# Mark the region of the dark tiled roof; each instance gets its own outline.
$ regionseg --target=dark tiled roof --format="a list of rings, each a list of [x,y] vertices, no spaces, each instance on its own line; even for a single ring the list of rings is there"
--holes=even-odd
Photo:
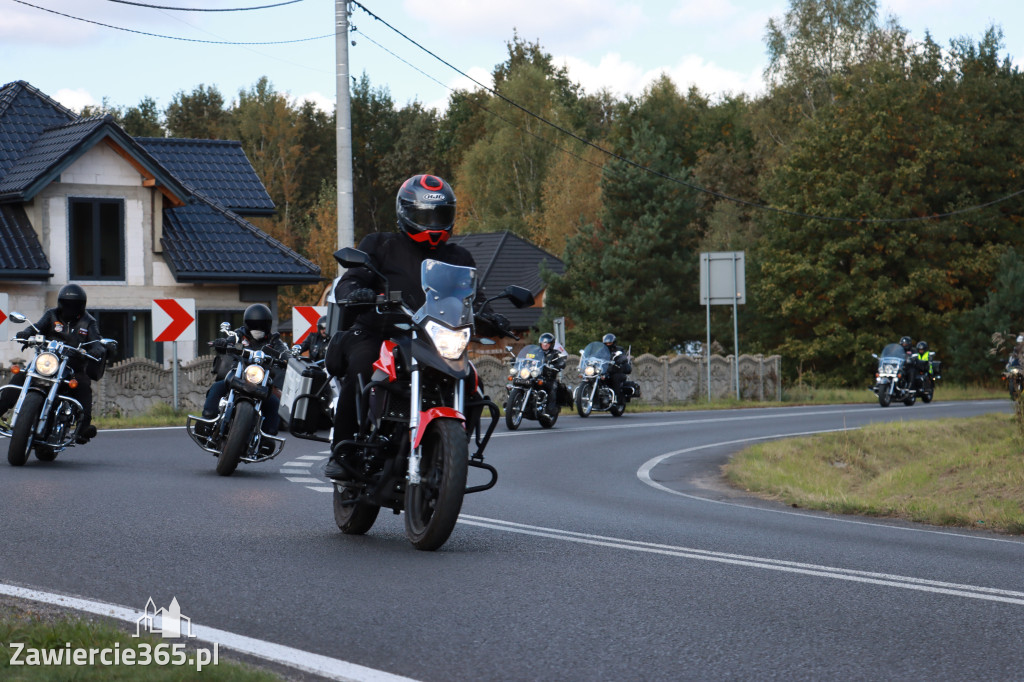
[[[39,179],[53,172],[60,163],[105,124],[114,123],[110,115],[76,120],[41,132],[33,144],[23,150],[21,157],[10,167],[0,180],[0,196],[21,194]]]
[[[245,154],[239,141],[162,138],[136,138],[137,142],[149,151],[160,163],[191,188],[199,191],[239,215],[270,215],[276,210],[273,202]]]
[[[461,235],[453,237],[451,241],[469,250],[473,256],[480,273],[481,288],[487,296],[497,295],[508,285],[513,284],[527,288],[536,296],[542,292],[546,286],[541,277],[541,265],[545,264],[548,269],[559,274],[564,273],[564,264],[561,260],[528,241],[510,232],[503,232]],[[527,329],[534,325],[542,313],[541,307],[517,309],[505,299],[491,303],[492,310],[507,316],[515,329]]]
[[[261,231],[237,215],[198,195],[197,201],[187,206],[164,210],[162,243],[166,261],[179,282],[251,282],[285,284],[313,283],[321,280],[319,267]]]
[[[0,87],[0,177],[5,176],[10,169],[35,142],[42,132],[50,128],[61,126],[77,119],[76,115],[24,81],[15,81]]]
[[[50,267],[47,258],[22,206],[18,205],[0,205],[0,280],[47,279],[51,276]]]

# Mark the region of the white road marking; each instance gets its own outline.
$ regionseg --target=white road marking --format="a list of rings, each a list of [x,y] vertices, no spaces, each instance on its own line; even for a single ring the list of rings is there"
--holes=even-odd
[[[323,483],[320,479],[309,477],[286,477],[287,480],[291,482],[302,483]]]
[[[321,455],[309,455],[305,456],[301,456],[296,459],[300,460],[311,460],[318,461],[324,459]]]
[[[356,682],[406,682],[412,679],[340,660],[198,624],[193,621],[190,627],[196,638],[205,642],[217,643],[227,648],[303,671],[335,679]],[[0,583],[0,594],[56,605],[136,624],[146,616],[145,612],[113,604],[77,598]]]
[[[936,581],[892,574],[863,571],[796,562],[636,541],[516,523],[462,514],[459,518],[459,523],[509,532],[611,548],[720,563],[890,587],[1020,605],[1024,605],[1024,592]]]
[[[334,491],[334,487],[320,486],[305,486],[308,488],[315,491],[322,492],[329,492],[329,493]]]

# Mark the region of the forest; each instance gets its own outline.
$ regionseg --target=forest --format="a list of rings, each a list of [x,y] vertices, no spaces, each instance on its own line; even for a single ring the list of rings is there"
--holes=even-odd
[[[565,316],[570,348],[612,331],[636,353],[686,353],[705,339],[705,309],[699,298],[699,253],[710,251],[745,251],[747,301],[738,312],[740,353],[780,353],[786,374],[822,385],[865,385],[874,365],[870,354],[903,335],[927,341],[944,361],[945,376],[962,382],[991,381],[1001,370],[1006,354],[993,348],[993,333],[1014,336],[1024,328],[1024,260],[1017,246],[1024,232],[1024,76],[1003,51],[1003,30],[995,24],[976,37],[962,36],[945,45],[911,39],[896,17],[880,18],[876,0],[790,0],[788,10],[765,26],[768,65],[762,97],[681,90],[665,76],[634,98],[584,92],[536,41],[512,34],[505,61],[495,66],[493,90],[456,91],[443,111],[392,101],[386,84],[373,84],[365,74],[354,78],[351,94],[356,240],[369,232],[395,229],[394,195],[402,180],[424,171],[449,179],[458,197],[457,233],[512,231],[563,259],[565,275],[549,274],[542,328]],[[105,102],[82,113],[112,113],[131,135],[239,140],[278,208],[277,216],[252,222],[333,274],[336,243],[335,116],[292,100],[264,77],[231,98],[205,83],[178,93],[162,112],[150,97],[124,108]],[[716,306],[712,310],[712,345],[733,352],[732,307]],[[281,309],[312,302],[323,287],[282,289]]]

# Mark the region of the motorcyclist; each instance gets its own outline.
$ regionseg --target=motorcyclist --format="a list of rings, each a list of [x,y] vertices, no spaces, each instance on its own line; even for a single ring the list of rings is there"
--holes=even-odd
[[[931,356],[927,342],[923,341],[919,341],[916,345],[916,353],[913,357],[912,361],[915,367],[916,372],[919,377],[925,374],[931,375],[933,371],[932,365],[930,361]]]
[[[326,354],[327,347],[329,340],[327,329],[327,318],[324,316],[318,320],[316,332],[308,334],[301,344],[296,344],[292,346],[292,353],[298,355],[304,352],[307,353],[311,362],[315,362],[324,358]]]
[[[616,336],[612,333],[607,333],[601,340],[609,350],[612,360],[612,364],[608,371],[608,381],[615,394],[616,400],[620,404],[624,402],[622,388],[627,376],[632,370],[627,351],[616,344]]]
[[[553,333],[543,333],[538,340],[539,345],[544,354],[544,367],[543,374],[548,393],[547,401],[544,411],[546,416],[551,417],[555,415],[558,409],[558,372],[565,368],[567,353],[562,349],[558,348]]]
[[[101,336],[96,319],[86,311],[87,295],[84,289],[76,284],[68,284],[61,288],[58,294],[56,307],[47,310],[33,328],[25,328],[15,334],[15,338],[24,340],[37,333],[41,333],[49,340],[58,340],[77,348],[83,343],[98,340]],[[78,388],[62,387],[62,391],[79,402],[83,406],[84,414],[76,443],[85,445],[98,431],[91,423],[92,411],[92,379],[89,375],[86,358],[76,357],[70,360],[69,365],[74,370]],[[0,396],[0,417],[17,403],[18,391],[1,391]],[[113,349],[95,345],[89,349],[89,354],[104,359]],[[26,373],[19,373],[12,378],[10,385],[23,386],[27,377]]]
[[[288,354],[288,349],[279,337],[272,335],[273,314],[265,304],[251,304],[243,313],[243,326],[235,330],[238,340],[236,347],[242,347],[254,350],[262,350],[273,357],[282,358]],[[271,376],[274,387],[261,405],[261,413],[264,418],[262,429],[267,435],[277,435],[279,428],[280,387],[283,385],[284,369],[274,367]],[[214,419],[218,414],[220,401],[229,391],[225,376],[234,363],[219,361],[215,365],[215,371],[220,364],[221,369],[217,372],[219,380],[214,382],[207,393],[202,415],[204,419]],[[219,338],[209,343],[215,348],[218,355],[225,355],[231,342],[230,338]]]
[[[899,345],[903,348],[905,355],[904,371],[906,372],[907,382],[907,388],[914,389],[917,380],[918,372],[918,367],[915,358],[914,341],[908,336],[902,336],[899,341]]]
[[[455,220],[456,197],[449,184],[438,176],[421,174],[409,178],[399,187],[396,197],[397,232],[373,232],[361,240],[357,248],[369,255],[375,268],[386,277],[392,290],[401,291],[406,304],[415,310],[425,302],[420,276],[422,261],[432,259],[456,266],[477,267],[469,251],[460,246],[448,243]],[[323,473],[330,478],[344,478],[345,470],[337,460],[349,453],[337,445],[342,441],[352,440],[358,430],[359,416],[356,410],[359,381],[368,382],[385,336],[394,332],[393,324],[404,322],[402,314],[378,314],[375,306],[358,304],[372,303],[385,284],[366,266],[347,269],[335,288],[335,299],[346,306],[342,316],[343,334],[335,336],[328,348],[326,363],[328,372],[341,380],[341,389],[335,414],[331,457]],[[503,316],[495,314],[490,316],[495,327],[508,330],[508,322]]]

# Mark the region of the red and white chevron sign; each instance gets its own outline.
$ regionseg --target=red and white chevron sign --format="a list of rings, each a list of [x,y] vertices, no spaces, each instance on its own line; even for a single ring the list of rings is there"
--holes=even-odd
[[[292,327],[293,343],[297,344],[301,343],[308,335],[316,330],[316,326],[319,319],[327,314],[328,306],[293,306]]]
[[[0,342],[8,340],[8,328],[9,326],[7,322],[8,315],[9,295],[5,293],[0,293]]]
[[[197,337],[195,319],[195,299],[154,299],[152,309],[152,324],[155,342],[195,341]]]

